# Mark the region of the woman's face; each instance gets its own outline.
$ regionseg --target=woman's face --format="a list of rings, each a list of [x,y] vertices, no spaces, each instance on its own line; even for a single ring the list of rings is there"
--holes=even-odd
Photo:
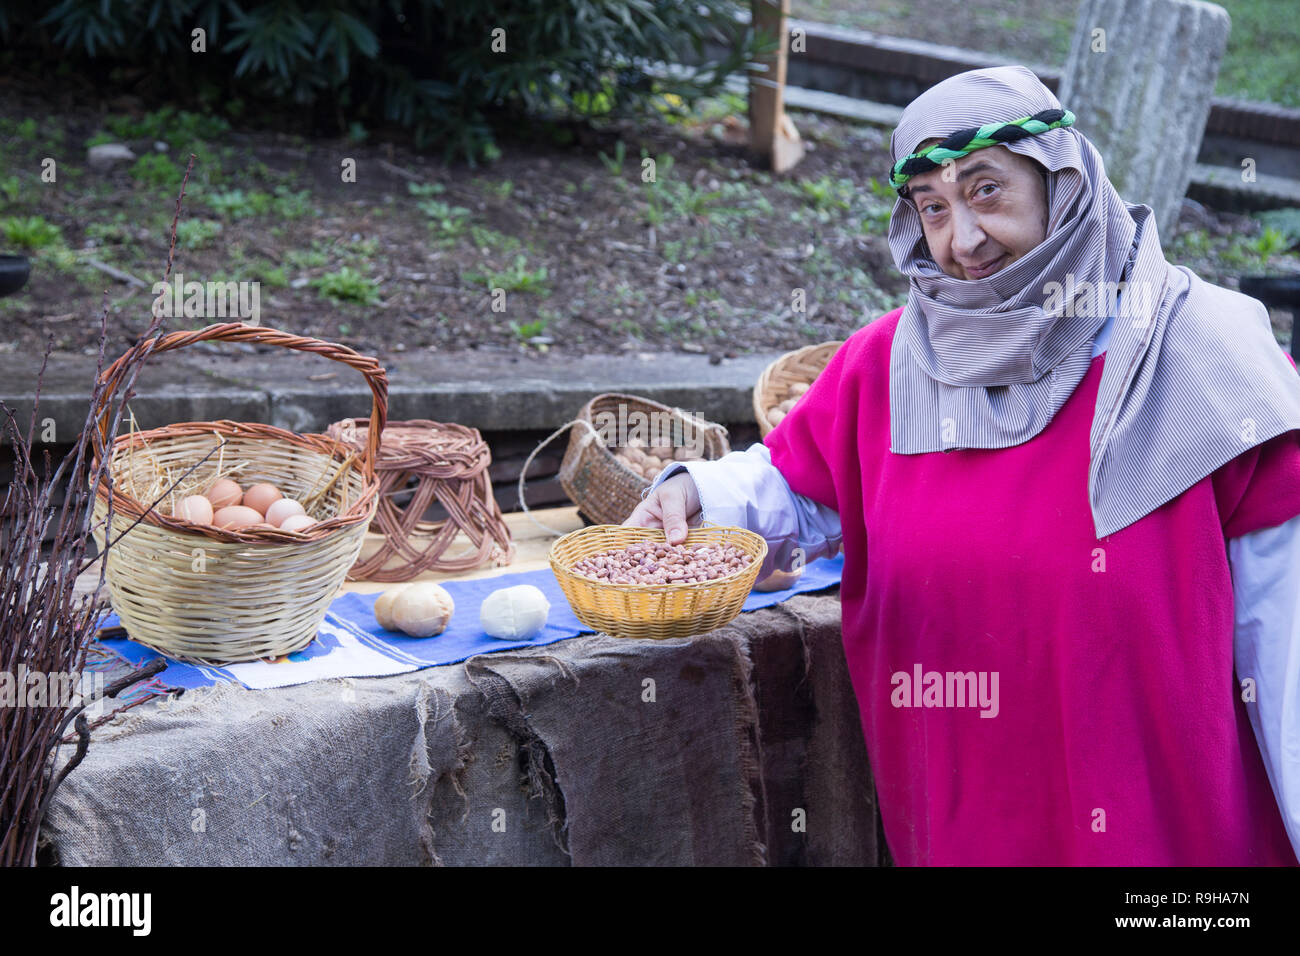
[[[1048,212],[1044,174],[1038,163],[998,145],[977,150],[951,164],[911,178],[907,184],[907,196],[917,209],[929,249],[940,268],[951,277],[967,280],[983,278],[1001,270],[1037,246],[1046,236]]]

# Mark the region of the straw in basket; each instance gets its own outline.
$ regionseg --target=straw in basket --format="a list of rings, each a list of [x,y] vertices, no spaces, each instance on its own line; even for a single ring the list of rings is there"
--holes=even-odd
[[[109,448],[113,539],[120,537],[107,556],[106,579],[111,603],[131,638],[175,659],[202,664],[221,664],[284,656],[313,642],[330,603],[361,550],[364,536],[376,509],[379,484],[374,469],[387,410],[387,376],[377,360],[339,345],[244,323],[220,323],[200,330],[171,332],[161,337],[152,351],[159,354],[208,340],[274,345],[317,354],[361,371],[373,395],[370,421],[378,423],[361,453],[323,434],[301,435],[266,424],[227,421],[189,422],[118,436]],[[301,532],[266,529],[223,530],[170,517],[183,495],[200,493],[218,477],[228,476],[244,487],[262,481],[274,483],[286,497],[297,498],[318,523]],[[119,385],[122,366],[151,343],[139,343],[102,373],[104,404]],[[102,553],[110,493],[108,480],[96,488],[95,537]],[[99,414],[102,449],[109,443],[106,409]]]

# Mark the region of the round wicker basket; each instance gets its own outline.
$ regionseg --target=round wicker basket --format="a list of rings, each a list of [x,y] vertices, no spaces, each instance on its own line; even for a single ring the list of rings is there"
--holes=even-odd
[[[508,564],[516,554],[511,534],[494,495],[490,476],[491,450],[477,429],[457,424],[418,419],[387,422],[375,468],[380,484],[378,509],[370,530],[384,536],[383,544],[349,570],[348,579],[387,582],[407,581],[427,571],[461,572],[487,564]],[[326,433],[361,452],[368,438],[369,419],[347,419],[329,425]],[[426,521],[421,518],[435,502],[448,514],[445,519]],[[396,498],[409,496],[405,504],[397,505]]]
[[[811,385],[844,342],[829,341],[804,347],[781,356],[767,367],[760,376],[753,392],[753,405],[755,418],[759,426],[761,436],[765,436],[778,424],[772,420],[772,412],[784,401],[791,397],[790,386],[798,384]]]
[[[621,442],[609,440],[599,427],[608,421],[626,422],[636,416],[645,416],[671,430],[674,436],[690,436],[701,445],[703,459],[718,459],[730,451],[725,427],[701,419],[686,412],[638,396],[616,393],[604,393],[594,397],[581,409],[570,432],[570,439],[559,473],[561,485],[586,517],[597,524],[618,524],[625,520],[640,502],[648,482],[611,451],[610,445],[618,446]],[[674,440],[672,444],[681,445],[687,442]]]
[[[685,543],[690,546],[731,544],[752,556],[754,560],[740,571],[711,581],[694,583],[631,585],[597,581],[570,570],[584,556],[642,541],[666,542],[664,530],[599,524],[566,534],[551,546],[549,562],[577,618],[586,625],[618,638],[661,639],[688,637],[721,627],[736,618],[751,590],[767,552],[767,543],[760,535],[742,528],[709,526],[689,530]]]
[[[374,466],[387,410],[387,378],[378,361],[342,346],[243,323],[223,323],[192,331],[177,331],[135,346],[102,373],[104,404],[120,383],[120,369],[130,358],[151,345],[158,354],[205,340],[269,344],[317,354],[353,367],[364,375],[373,397],[370,420],[379,422],[362,453],[322,434],[301,435],[265,424],[227,421],[189,422],[121,435],[111,441],[109,479],[96,489],[94,537],[102,554],[111,493],[111,545],[105,571],[110,600],[130,638],[175,659],[202,664],[222,664],[283,656],[311,644],[329,606],[361,550],[365,532],[376,510],[378,486]],[[171,517],[172,508],[183,495],[200,493],[216,476],[230,474],[245,488],[250,482],[271,481],[287,496],[298,499],[318,523],[302,532],[265,528],[228,531]],[[109,447],[107,408],[98,409],[102,447]]]

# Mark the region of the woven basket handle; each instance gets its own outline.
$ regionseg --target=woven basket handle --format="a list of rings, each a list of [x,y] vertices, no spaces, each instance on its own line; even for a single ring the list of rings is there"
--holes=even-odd
[[[373,396],[368,438],[362,465],[367,481],[373,481],[381,437],[387,418],[387,399],[388,385],[386,373],[376,357],[363,355],[347,347],[313,338],[295,335],[267,327],[255,326],[240,322],[218,323],[198,330],[180,330],[165,334],[160,340],[152,339],[136,344],[100,374],[100,381],[106,385],[101,397],[102,405],[96,410],[104,448],[109,448],[108,421],[108,403],[120,381],[122,366],[157,341],[152,350],[153,354],[177,349],[203,341],[215,340],[276,345],[295,350],[314,353],[350,366],[363,374]]]

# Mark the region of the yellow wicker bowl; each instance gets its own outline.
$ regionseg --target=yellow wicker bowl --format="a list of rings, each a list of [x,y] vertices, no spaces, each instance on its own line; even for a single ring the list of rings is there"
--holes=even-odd
[[[753,586],[768,549],[764,538],[744,528],[713,526],[689,530],[685,545],[734,545],[755,559],[744,569],[707,582],[634,585],[600,582],[576,573],[570,569],[588,555],[645,541],[666,542],[664,530],[613,525],[595,525],[564,535],[551,546],[549,562],[576,616],[586,625],[619,638],[660,639],[687,637],[719,628],[737,617]]]

